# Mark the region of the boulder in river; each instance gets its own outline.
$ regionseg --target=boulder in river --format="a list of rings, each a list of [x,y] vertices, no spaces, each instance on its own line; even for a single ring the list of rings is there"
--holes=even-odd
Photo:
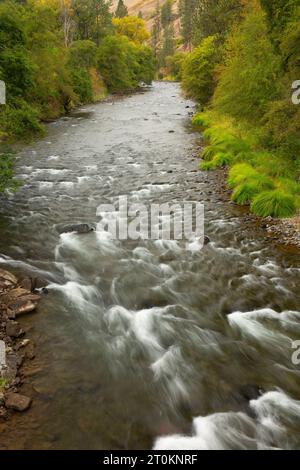
[[[204,236],[204,245],[208,245],[211,241],[209,237],[208,236]]]
[[[31,398],[27,397],[27,396],[16,393],[10,393],[6,395],[5,404],[6,408],[15,410],[21,412],[23,412],[27,410],[30,406],[32,401]]]
[[[28,290],[21,287],[17,287],[2,295],[1,295],[0,299],[3,304],[5,304],[7,311],[7,316],[10,318],[14,318],[18,315],[28,313],[35,310],[40,299],[39,295],[32,293]]]
[[[23,332],[20,326],[17,322],[13,321],[8,321],[6,325],[6,335],[12,338],[16,338],[20,337],[23,333]]]
[[[17,278],[12,274],[2,269],[0,269],[0,290],[4,291],[5,290],[11,288],[17,284],[18,282]]]
[[[75,232],[79,234],[86,234],[91,232],[95,230],[94,227],[93,227],[89,224],[83,223],[85,224],[80,224],[68,225],[62,228],[62,230],[60,230],[60,233],[70,233]]]

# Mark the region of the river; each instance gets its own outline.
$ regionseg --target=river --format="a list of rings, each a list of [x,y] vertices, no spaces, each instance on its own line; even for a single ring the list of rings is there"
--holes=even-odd
[[[47,126],[47,136],[23,148],[17,156],[17,173],[24,183],[17,193],[1,200],[0,259],[2,266],[46,279],[49,287],[36,313],[22,318],[22,326],[36,342],[37,355],[31,375],[26,378],[24,388],[34,399],[32,407],[25,415],[17,415],[2,428],[0,440],[3,449],[211,449],[300,448],[300,366],[293,361],[292,341],[300,340],[300,262],[296,252],[273,246],[244,211],[227,201],[216,188],[219,182],[215,175],[197,171],[199,163],[196,157],[201,137],[191,131],[189,114],[195,105],[181,96],[179,86],[173,83],[155,83],[150,91],[85,107]],[[201,250],[191,252],[182,241],[117,241],[105,238],[97,230],[88,234],[60,233],[63,225],[78,223],[98,224],[97,208],[100,204],[115,202],[120,195],[128,195],[129,200],[148,204],[187,200],[205,202],[205,232],[212,241]]]

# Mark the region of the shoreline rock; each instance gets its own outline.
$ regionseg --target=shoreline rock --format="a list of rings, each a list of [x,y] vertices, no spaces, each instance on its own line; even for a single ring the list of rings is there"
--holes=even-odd
[[[44,283],[37,279],[25,278],[20,281],[11,273],[0,268],[0,421],[8,419],[11,413],[15,411],[20,412],[26,411],[30,407],[32,399],[19,393],[22,382],[20,370],[25,360],[31,360],[35,357],[34,350],[34,346],[31,340],[23,337],[25,334],[16,318],[35,311],[42,296],[36,293],[36,288]]]
[[[265,218],[257,216],[250,212],[250,208],[246,206],[240,206],[229,200],[232,192],[228,187],[227,182],[228,169],[224,168],[222,169],[218,169],[213,172],[219,180],[219,184],[218,186],[220,195],[222,195],[222,201],[227,201],[240,208],[247,211],[246,217],[259,225],[259,226],[266,234],[267,238],[269,238],[270,242],[292,249],[300,250],[300,215],[289,219],[277,219],[270,217]],[[208,180],[204,182],[210,182]]]

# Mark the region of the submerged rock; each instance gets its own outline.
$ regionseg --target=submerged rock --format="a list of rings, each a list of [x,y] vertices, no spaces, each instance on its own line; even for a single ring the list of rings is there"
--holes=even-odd
[[[8,318],[13,319],[18,315],[28,313],[35,310],[40,299],[40,296],[31,292],[31,291],[19,286],[7,292],[0,297],[1,303],[6,306],[7,314]]]
[[[211,241],[209,237],[208,236],[204,236],[204,245],[208,245]]]
[[[73,225],[68,225],[62,228],[62,230],[60,230],[60,233],[70,233],[75,232],[79,234],[84,234],[89,233],[95,230],[90,224],[75,224]]]
[[[30,406],[32,401],[31,398],[27,397],[27,396],[16,393],[10,393],[6,395],[5,404],[6,408],[15,410],[21,412],[23,412],[27,410]]]
[[[17,278],[11,273],[8,272],[2,269],[0,269],[0,284],[6,286],[6,287],[10,287],[17,284],[18,282]]]
[[[23,332],[20,326],[17,322],[13,321],[8,321],[6,325],[6,335],[12,338],[16,338],[20,337],[23,333]]]

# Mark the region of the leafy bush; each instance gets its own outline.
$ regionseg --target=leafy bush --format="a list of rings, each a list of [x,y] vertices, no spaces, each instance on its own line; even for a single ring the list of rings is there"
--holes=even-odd
[[[257,215],[263,217],[271,216],[277,218],[287,218],[295,215],[296,211],[296,205],[294,197],[290,194],[286,193],[281,190],[274,190],[260,193],[259,195],[255,197],[251,205],[251,210]]]
[[[188,96],[199,101],[203,105],[207,104],[210,100],[213,94],[215,86],[214,70],[217,62],[219,59],[219,53],[215,37],[211,36],[204,39],[198,47],[194,49],[194,51],[187,56],[183,64],[182,79],[182,87]]]
[[[73,42],[70,48],[69,53],[70,56],[69,61],[71,66],[75,68],[91,68],[96,66],[97,60],[97,47],[95,43],[89,40],[79,40]]]
[[[182,52],[178,52],[173,55],[168,57],[166,57],[166,66],[168,70],[169,75],[175,80],[180,81],[182,78],[183,68],[184,62],[186,58],[186,53]]]
[[[77,68],[79,69],[74,69],[71,73],[73,87],[74,91],[79,98],[80,103],[87,103],[93,101],[93,92],[91,76],[88,70],[81,68]]]
[[[238,185],[245,182],[250,179],[253,178],[257,177],[258,174],[256,170],[251,166],[245,163],[241,163],[233,166],[229,172],[228,183],[231,188],[233,188]]]
[[[140,81],[150,82],[154,74],[154,60],[152,51],[148,47],[135,44],[124,36],[107,36],[104,40],[99,50],[98,63],[98,68],[109,90],[113,93],[132,90],[137,87]]]
[[[280,69],[280,61],[274,50],[272,43],[268,35],[268,29],[264,14],[258,2],[250,2],[243,21],[238,28],[233,30],[226,43],[226,57],[223,65],[219,67],[220,78],[214,98],[214,105],[218,110],[238,119],[244,119],[252,123],[254,118],[258,123],[266,111],[271,100],[276,99],[279,93],[278,80]]]
[[[206,170],[210,170],[215,169],[219,167],[223,167],[231,165],[234,159],[233,155],[229,153],[217,153],[213,158],[213,159],[209,161],[204,163],[201,165],[201,169]]]
[[[211,121],[206,113],[198,113],[193,117],[192,122],[193,125],[198,126],[205,128],[205,127],[209,126]]]
[[[121,36],[126,36],[130,40],[138,44],[142,44],[146,42],[146,41],[150,39],[150,35],[146,28],[146,24],[144,20],[140,18],[133,16],[127,16],[123,18],[113,18],[113,24],[115,27],[117,34]]]
[[[14,163],[13,156],[10,154],[0,154],[0,192],[3,192],[8,189],[12,190],[16,190],[20,183],[14,179]],[[1,382],[0,384],[0,389],[1,387]]]
[[[39,119],[40,116],[38,111],[23,100],[16,100],[13,105],[7,106],[4,111],[0,115],[0,126],[3,131],[10,136],[26,137],[28,134],[35,133],[39,133],[43,132],[43,126],[40,124]]]

